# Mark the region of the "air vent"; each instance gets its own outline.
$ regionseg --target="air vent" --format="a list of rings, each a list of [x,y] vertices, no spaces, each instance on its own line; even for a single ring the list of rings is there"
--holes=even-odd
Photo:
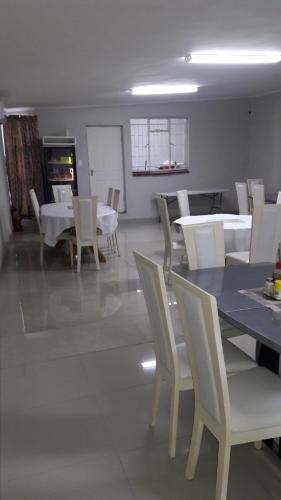
[[[42,139],[42,145],[45,147],[51,146],[50,147],[56,146],[60,147],[71,146],[75,146],[76,144],[76,137],[70,136],[43,136]]]

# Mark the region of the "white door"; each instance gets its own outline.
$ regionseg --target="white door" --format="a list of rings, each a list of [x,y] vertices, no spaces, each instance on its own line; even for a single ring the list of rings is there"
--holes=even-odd
[[[119,209],[120,213],[125,211],[124,180],[123,158],[121,126],[87,126],[87,135],[89,163],[91,195],[97,195],[100,201],[106,202],[107,198],[108,188],[111,187],[120,189]]]

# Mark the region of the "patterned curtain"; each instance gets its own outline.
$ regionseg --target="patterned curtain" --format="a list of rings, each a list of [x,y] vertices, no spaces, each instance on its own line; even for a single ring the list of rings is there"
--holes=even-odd
[[[29,189],[34,188],[40,204],[43,202],[43,182],[37,124],[37,116],[9,116],[4,124],[4,137],[7,171],[9,183],[13,210],[16,210],[20,217],[25,217],[31,215]]]

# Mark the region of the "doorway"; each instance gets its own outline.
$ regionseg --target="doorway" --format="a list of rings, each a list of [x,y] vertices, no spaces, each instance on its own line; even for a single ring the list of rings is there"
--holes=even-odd
[[[87,135],[90,181],[91,195],[97,195],[100,201],[106,201],[109,187],[120,188],[119,208],[119,212],[125,212],[126,208],[124,174],[123,147],[122,126],[87,126]]]

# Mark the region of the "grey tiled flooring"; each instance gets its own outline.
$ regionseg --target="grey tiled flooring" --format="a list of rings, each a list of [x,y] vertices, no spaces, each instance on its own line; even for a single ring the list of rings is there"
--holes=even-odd
[[[141,292],[132,254],[133,248],[161,262],[163,242],[160,226],[156,223],[122,224],[119,230],[120,258],[110,256],[98,274],[87,255],[80,276],[63,265],[63,251],[46,248],[46,261],[42,270],[39,265],[38,237],[30,231],[14,236],[0,277],[1,407],[1,500],[161,500],[212,500],[214,496],[217,450],[216,441],[209,433],[205,433],[196,477],[192,482],[185,481],[184,472],[192,426],[193,410],[193,394],[189,392],[181,395],[177,455],[175,460],[170,461],[167,456],[169,397],[168,389],[163,387],[156,429],[149,428],[148,423],[152,387],[153,371],[144,371],[140,362],[153,359],[153,347],[143,297]],[[281,500],[281,477],[280,468],[265,450],[259,452],[250,445],[235,447],[232,452],[228,500]],[[176,319],[175,306],[171,306],[177,333],[181,334]]]

